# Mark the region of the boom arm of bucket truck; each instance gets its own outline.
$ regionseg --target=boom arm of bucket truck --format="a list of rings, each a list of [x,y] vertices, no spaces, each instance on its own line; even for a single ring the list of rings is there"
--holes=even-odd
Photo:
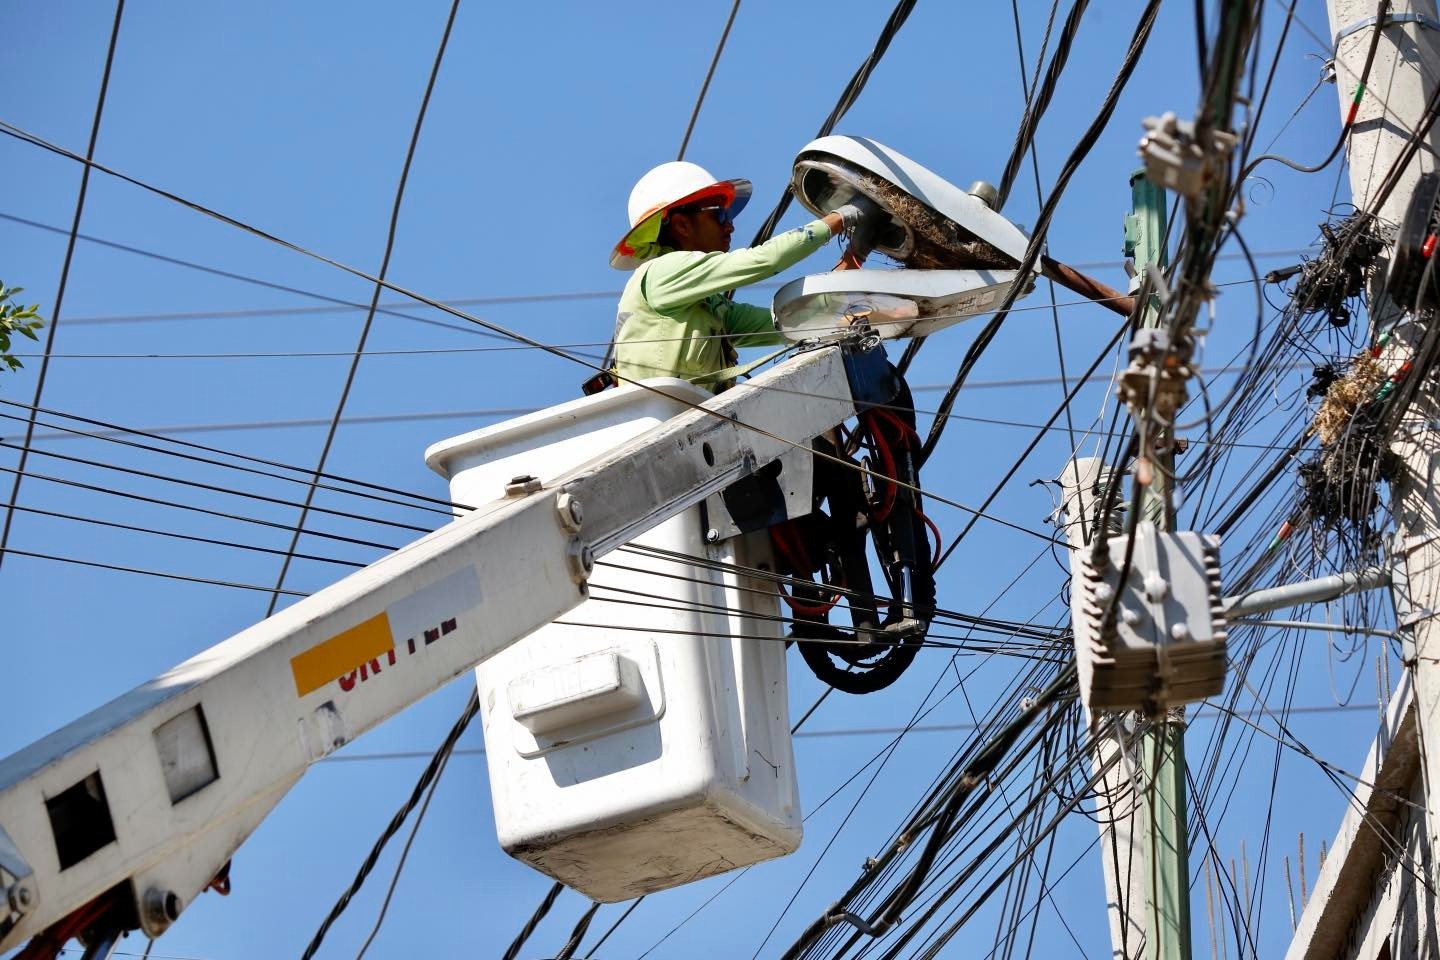
[[[607,455],[542,487],[538,482],[511,486],[506,498],[483,506],[200,654],[0,762],[0,952],[46,931],[140,928],[157,937],[221,874],[232,855],[312,764],[585,600],[593,560],[855,415],[857,397],[881,349],[829,345],[801,355],[668,421]],[[356,683],[356,671],[381,672],[384,682]]]

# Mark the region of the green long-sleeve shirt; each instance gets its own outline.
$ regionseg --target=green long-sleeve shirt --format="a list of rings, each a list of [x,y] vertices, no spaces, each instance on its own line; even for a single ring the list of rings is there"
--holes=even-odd
[[[727,335],[736,347],[763,346],[783,342],[773,327],[770,309],[732,301],[723,292],[770,278],[819,249],[832,237],[824,220],[817,220],[754,247],[728,252],[669,251],[639,266],[627,283],[619,301],[615,339],[616,370],[622,378],[633,380],[670,376],[693,380],[704,378],[727,367],[721,335]]]

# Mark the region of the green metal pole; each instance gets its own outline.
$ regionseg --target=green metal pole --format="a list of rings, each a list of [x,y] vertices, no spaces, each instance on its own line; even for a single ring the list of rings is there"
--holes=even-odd
[[[1184,744],[1185,719],[1183,707],[1172,710],[1149,729],[1139,744],[1146,794],[1148,883],[1146,930],[1147,956],[1153,960],[1191,960],[1187,817]],[[1167,263],[1165,240],[1167,223],[1165,190],[1150,182],[1142,169],[1131,176],[1132,212],[1125,218],[1125,253],[1135,259],[1137,280],[1143,277],[1146,266],[1164,267]],[[1169,509],[1173,453],[1163,457],[1152,472],[1153,478],[1141,505],[1146,518],[1163,529],[1174,530],[1175,520]],[[1141,326],[1158,327],[1161,312],[1156,298],[1145,305]]]
[[[1132,212],[1126,216],[1124,224],[1124,254],[1134,259],[1135,273],[1130,292],[1135,295],[1149,265],[1162,270],[1168,265],[1168,254],[1165,248],[1167,225],[1167,203],[1164,189],[1152,183],[1142,168],[1131,175]],[[1169,464],[1162,464],[1166,469],[1156,471],[1142,503],[1145,518],[1166,530],[1173,529],[1173,518],[1166,516],[1166,505],[1169,500],[1170,474]],[[1142,313],[1140,326],[1154,329],[1160,325],[1161,310],[1158,295],[1152,294]]]

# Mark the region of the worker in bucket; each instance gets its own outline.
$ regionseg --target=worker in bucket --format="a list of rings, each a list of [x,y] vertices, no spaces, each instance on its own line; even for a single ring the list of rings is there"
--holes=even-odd
[[[628,205],[630,229],[616,245],[609,261],[614,268],[634,271],[620,298],[614,337],[614,371],[622,382],[658,377],[678,377],[720,391],[733,381],[737,347],[766,346],[783,342],[773,324],[770,309],[734,301],[726,292],[771,278],[824,246],[832,237],[853,228],[877,207],[863,196],[823,217],[754,247],[730,251],[734,220],[752,195],[750,180],[718,180],[694,163],[673,160],[651,169],[633,186]]]

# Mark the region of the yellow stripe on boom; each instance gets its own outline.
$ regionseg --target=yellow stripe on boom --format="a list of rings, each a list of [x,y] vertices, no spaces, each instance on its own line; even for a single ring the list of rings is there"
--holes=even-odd
[[[382,612],[356,626],[324,641],[292,658],[291,663],[298,696],[304,696],[393,649],[394,643],[387,614]]]

